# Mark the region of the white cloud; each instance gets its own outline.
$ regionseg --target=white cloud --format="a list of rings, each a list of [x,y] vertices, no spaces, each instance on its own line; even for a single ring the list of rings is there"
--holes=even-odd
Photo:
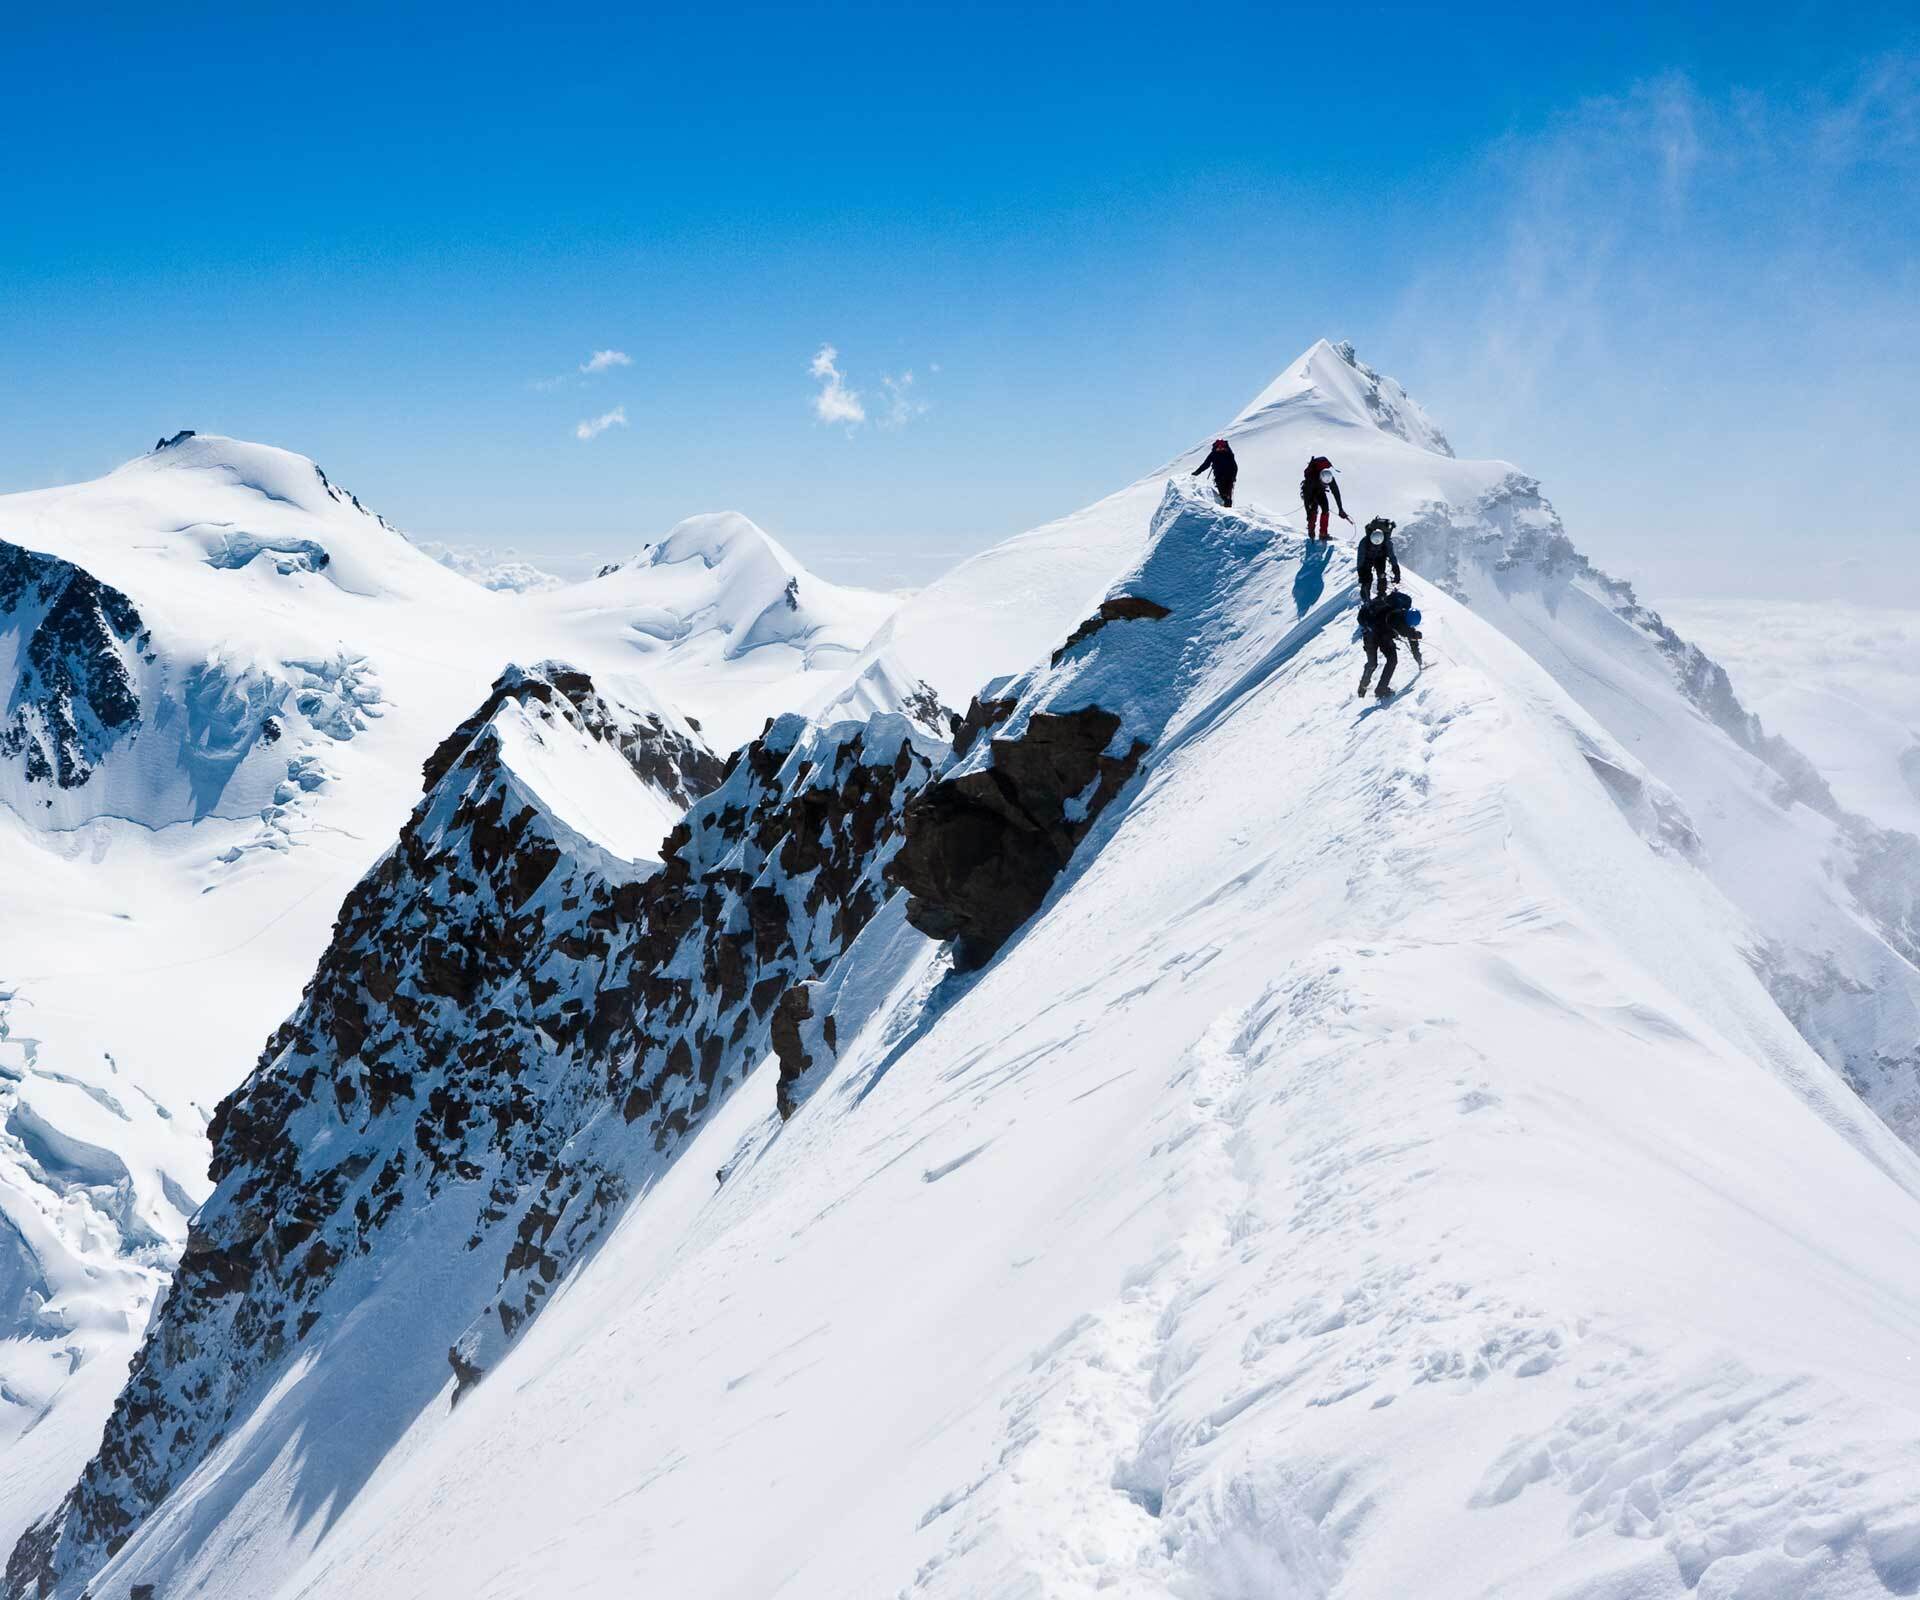
[[[579,364],[576,370],[533,380],[530,387],[537,392],[548,393],[561,389],[576,381],[581,376],[592,376],[618,368],[631,367],[634,362],[629,354],[621,350],[604,349],[593,351],[586,362]]]
[[[837,424],[843,423],[851,427],[864,423],[867,415],[858,393],[848,387],[836,363],[838,352],[831,344],[823,344],[810,363],[810,375],[822,384],[812,401],[815,416],[822,422]]]
[[[576,437],[583,441],[591,440],[614,426],[625,427],[628,423],[623,405],[615,407],[596,418],[584,419],[577,424],[575,430]]]
[[[414,546],[439,563],[489,589],[519,592],[539,592],[563,586],[565,579],[523,559],[515,549],[417,539]]]
[[[929,408],[928,403],[918,398],[913,389],[914,375],[910,369],[897,376],[885,375],[881,381],[887,397],[887,409],[882,419],[883,425],[892,428],[903,427],[915,417],[925,414]]]

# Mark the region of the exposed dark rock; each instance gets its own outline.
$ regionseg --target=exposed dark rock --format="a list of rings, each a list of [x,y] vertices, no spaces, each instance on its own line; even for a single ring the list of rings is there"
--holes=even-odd
[[[993,738],[989,763],[942,778],[921,791],[906,806],[904,843],[887,868],[887,881],[908,890],[907,920],[930,937],[955,940],[956,965],[972,968],[987,960],[1039,907],[1053,881],[1099,813],[1134,773],[1147,746],[1136,739],[1120,757],[1106,753],[1121,725],[1118,716],[1097,706],[1063,714],[1034,712],[1016,738]]]
[[[957,720],[949,708],[944,705],[935,689],[921,679],[901,700],[901,710],[912,720],[925,729],[944,736]]]
[[[993,698],[974,695],[965,716],[954,720],[952,746],[956,758],[966,756],[980,735],[1004,723],[1016,708],[1017,702],[1014,698]]]
[[[167,449],[177,445],[188,439],[195,437],[195,430],[183,428],[170,437],[163,437],[156,442],[155,451]]]
[[[1075,646],[1093,635],[1110,622],[1140,620],[1160,620],[1171,614],[1168,608],[1146,597],[1123,595],[1104,599],[1095,615],[1083,621],[1052,655],[1051,663],[1056,666]]]
[[[771,1042],[779,1062],[777,1105],[783,1121],[791,1116],[796,1107],[789,1091],[813,1067],[803,1035],[803,1024],[813,1017],[812,992],[809,985],[802,983],[785,990],[775,1008],[771,1020]]]
[[[85,784],[111,749],[138,734],[143,717],[134,673],[141,662],[153,659],[148,631],[129,597],[62,559],[0,542],[0,631],[19,634],[18,673],[10,698],[0,709],[0,757],[19,757],[28,780],[71,790]]]

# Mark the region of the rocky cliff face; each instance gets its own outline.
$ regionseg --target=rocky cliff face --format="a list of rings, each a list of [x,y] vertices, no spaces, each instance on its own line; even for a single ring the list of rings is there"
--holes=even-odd
[[[766,1053],[780,997],[824,969],[875,912],[906,797],[929,777],[936,749],[897,715],[821,729],[783,718],[720,769],[709,753],[673,728],[615,705],[584,674],[551,665],[503,676],[483,706],[426,763],[427,791],[396,845],[351,894],[301,1007],[270,1041],[252,1077],[219,1108],[212,1129],[216,1183],[92,1464],[58,1511],[21,1540],[6,1571],[8,1596],[75,1593],[159,1501],[252,1411],[292,1354],[352,1312],[412,1233],[459,1242],[421,1306],[419,1335],[454,1372],[454,1400],[482,1378],[584,1250]],[[633,805],[646,796],[691,805],[656,863],[622,860],[547,800],[532,773],[560,760],[618,760]]]
[[[19,762],[28,783],[71,789],[84,785],[110,748],[136,735],[142,723],[137,677],[142,662],[152,662],[148,630],[128,597],[66,561],[0,541],[0,644],[9,643],[17,674],[0,712],[0,757]]]
[[[1038,711],[1025,718],[1017,736],[987,740],[978,759],[960,765],[908,802],[904,845],[888,869],[889,880],[908,891],[907,919],[932,938],[954,941],[956,964],[965,969],[982,964],[1039,908],[1049,887],[1099,813],[1130,777],[1147,745],[1134,739],[1120,740],[1118,753],[1109,753],[1121,728],[1121,717],[1096,705],[1061,714]]]

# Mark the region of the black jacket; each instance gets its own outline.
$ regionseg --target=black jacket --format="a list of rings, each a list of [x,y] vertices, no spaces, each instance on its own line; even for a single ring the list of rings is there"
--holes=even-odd
[[[1211,448],[1208,455],[1190,475],[1196,476],[1212,468],[1217,482],[1230,483],[1237,479],[1237,462],[1230,447],[1221,442]]]
[[[1385,643],[1396,635],[1417,641],[1421,636],[1419,632],[1404,620],[1411,605],[1409,597],[1382,595],[1365,601],[1358,609],[1356,620],[1362,635],[1377,644]]]
[[[1379,545],[1374,545],[1368,536],[1363,533],[1358,544],[1357,571],[1363,577],[1370,568],[1391,567],[1392,580],[1396,585],[1402,581],[1401,567],[1397,559],[1391,534]]]

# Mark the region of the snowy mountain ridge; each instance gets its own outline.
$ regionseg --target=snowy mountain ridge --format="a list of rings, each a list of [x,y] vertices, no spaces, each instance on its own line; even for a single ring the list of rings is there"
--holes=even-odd
[[[1461,462],[1398,386],[1323,343],[1232,425],[1244,503],[1231,514],[1166,472],[970,561],[860,634],[860,615],[741,518],[700,518],[529,623],[528,644],[569,639],[573,662],[510,669],[421,744],[426,792],[349,903],[300,1005],[214,1121],[217,1184],[92,1463],[13,1553],[10,1595],[534,1593],[706,1583],[729,1594],[1574,1595],[1880,1596],[1920,1583],[1910,1346],[1920,1326],[1920,1164],[1831,1070],[1913,1140],[1912,841],[1843,812],[1815,771],[1748,717],[1719,670],[1576,552],[1537,483],[1503,463]],[[1390,707],[1355,704],[1350,550],[1301,540],[1282,506],[1306,453],[1332,454],[1356,517],[1393,510],[1431,656]],[[781,716],[718,771],[723,732],[782,699],[827,717]],[[281,549],[257,566],[269,583],[331,581]],[[945,702],[970,705],[947,753],[926,737]],[[157,1283],[193,1201],[187,1195],[144,1270]]]
[[[1286,530],[1300,527],[1298,483],[1306,460],[1325,454],[1336,464],[1355,526],[1377,513],[1395,518],[1401,561],[1473,608],[1547,669],[1573,698],[1680,798],[1701,833],[1703,867],[1748,920],[1750,959],[1801,1031],[1903,1136],[1920,1142],[1920,970],[1913,958],[1920,893],[1920,843],[1842,809],[1810,763],[1741,706],[1724,672],[1577,550],[1538,481],[1506,462],[1459,460],[1400,387],[1359,362],[1349,346],[1320,341],[1224,430],[1241,464],[1236,501]],[[1137,561],[1168,474],[1183,480],[1204,451],[1197,450],[1090,507],[971,558],[906,601],[867,647],[957,706],[990,677],[1019,672],[1089,613],[1101,589],[1091,578]]]
[[[1912,1344],[1920,1328],[1920,1165],[1799,1038],[1749,969],[1738,914],[1701,872],[1699,819],[1503,632],[1434,585],[1408,580],[1443,655],[1385,708],[1354,701],[1353,583],[1336,551],[1165,487],[1135,561],[1111,577],[1083,621],[978,707],[966,749],[917,770],[904,721],[869,810],[934,922],[1042,869],[1036,911],[968,969],[907,924],[906,893],[881,897],[740,1043],[696,1116],[651,1121],[621,1159],[659,1164],[581,1248],[574,1206],[601,1186],[494,1185],[495,1084],[538,1086],[566,1055],[455,1085],[384,1082],[395,1153],[456,1130],[440,1199],[318,1131],[386,1075],[340,1026],[391,1028],[363,959],[440,869],[406,870],[404,846],[343,936],[286,1039],[306,1037],[222,1111],[222,1175],[183,1270],[83,1488],[15,1553],[9,1592],[117,1599],[143,1585],[215,1596],[676,1588],[771,1595],[1510,1596],[1880,1595],[1920,1581]],[[749,848],[781,900],[735,901],[745,946],[682,922],[666,960],[643,911],[598,918],[611,949],[638,935],[629,978],[487,991],[509,1029],[560,1007],[557,1038],[624,1040],[758,987],[724,952],[778,946],[817,845],[858,841],[811,779],[825,753],[795,718],[743,756],[669,853],[690,888]],[[154,1452],[204,1380],[241,1368],[190,1328],[284,1329],[280,1380],[261,1367],[225,1436]],[[509,1341],[449,1275],[477,1215],[486,1257],[553,1287]],[[277,1265],[371,1223],[381,1244],[311,1302]],[[1006,808],[987,848],[944,853],[917,833],[956,825],[941,785]],[[576,1075],[588,1105],[625,1086],[701,1096],[703,1046],[660,1076]],[[601,904],[564,847],[526,904]],[[477,911],[511,879],[512,852],[481,873],[448,833]],[[1029,852],[1020,820],[1083,828],[1062,861]],[[468,779],[456,761],[420,810],[434,815]],[[520,946],[538,980],[559,922]],[[494,1341],[477,1359],[449,1332],[464,1320]],[[874,883],[878,853],[848,855],[846,881]],[[294,1229],[293,1252],[234,1251]]]

